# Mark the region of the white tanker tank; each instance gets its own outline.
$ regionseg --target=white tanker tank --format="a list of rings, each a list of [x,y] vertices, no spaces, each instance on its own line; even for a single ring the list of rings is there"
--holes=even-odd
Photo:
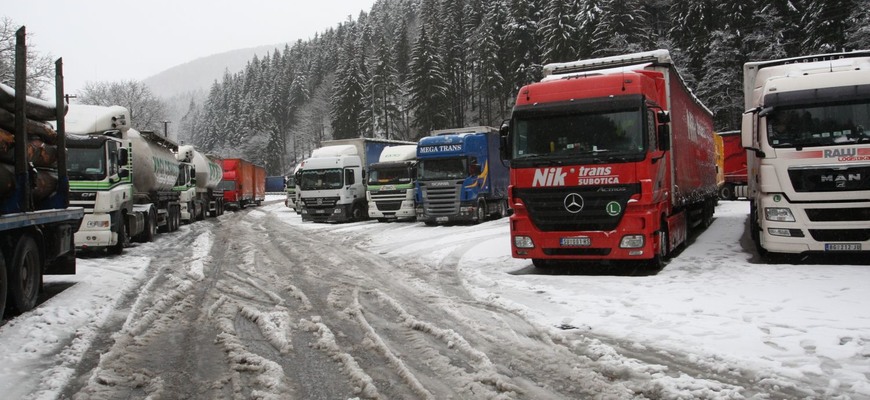
[[[132,172],[134,189],[137,193],[171,191],[178,177],[179,171],[179,162],[172,152],[176,145],[167,139],[159,136],[153,132],[140,132],[130,128],[126,133],[126,137],[129,141],[133,155]]]
[[[221,159],[215,156],[204,154],[198,151],[191,145],[180,145],[178,152],[178,160],[182,162],[190,163],[194,166],[196,173],[197,190],[206,189],[214,189],[221,182],[223,175],[223,169],[221,165]]]

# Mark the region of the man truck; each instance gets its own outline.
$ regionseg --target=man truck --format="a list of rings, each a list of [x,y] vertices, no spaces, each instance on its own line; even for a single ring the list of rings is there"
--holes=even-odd
[[[543,81],[521,87],[509,123],[504,126],[506,157],[510,159],[510,201],[514,212],[510,222],[512,254],[515,258],[531,259],[536,267],[547,267],[561,262],[592,261],[610,263],[633,261],[660,269],[672,250],[686,241],[688,228],[697,225],[708,226],[712,221],[717,198],[716,167],[712,114],[687,88],[676,70],[667,49],[648,52],[545,65]]]
[[[410,142],[367,138],[355,138],[324,141],[321,147],[312,151],[311,157],[302,162],[301,171],[298,175],[297,188],[302,206],[302,221],[327,222],[341,222],[362,220],[368,217],[368,209],[366,193],[366,171],[371,163],[376,162],[384,148],[392,146],[415,144]]]
[[[748,150],[750,214],[750,232],[760,255],[815,253],[867,253],[870,249],[870,51],[856,51],[745,63],[744,68],[744,92],[746,112],[742,124],[742,144]]]
[[[722,141],[722,156],[723,160],[722,164],[723,182],[719,190],[719,198],[725,200],[735,200],[739,198],[746,198],[748,193],[747,158],[746,151],[742,145],[742,140],[740,132],[735,130],[717,133]]]
[[[415,201],[415,187],[417,171],[417,145],[400,145],[384,148],[380,155],[378,162],[369,165],[367,194],[368,206],[368,216],[380,222],[385,222],[393,220],[412,220],[416,218]]]
[[[68,170],[70,178],[71,204],[83,207],[86,213],[75,238],[76,246],[84,250],[107,250],[113,254],[121,254],[131,240],[150,242],[159,230],[168,232],[177,231],[181,221],[180,193],[173,190],[179,174],[179,163],[176,158],[177,144],[153,131],[139,131],[131,127],[130,113],[126,108],[119,106],[70,105],[67,117],[68,143]]]
[[[480,126],[432,131],[431,136],[424,137],[419,141],[417,149],[418,167],[417,196],[417,220],[429,225],[444,223],[465,222],[481,223],[491,216],[502,217],[508,215],[508,189],[509,173],[506,163],[502,161],[499,132],[496,128]]]
[[[182,195],[180,201],[182,205],[181,212],[183,220],[190,222],[203,219],[207,216],[217,217],[223,214],[224,208],[224,192],[216,189],[223,178],[223,171],[221,159],[212,155],[203,154],[190,145],[180,145],[176,156],[177,160],[182,163],[176,189],[180,189]]]
[[[0,84],[0,133],[4,155],[0,163],[0,263],[0,318],[7,309],[14,312],[23,313],[35,307],[45,274],[76,274],[76,260],[74,234],[83,216],[82,208],[68,206],[68,180],[65,164],[65,139],[62,64],[61,58],[56,61],[56,105],[26,96],[26,62],[25,27],[16,32],[15,88]],[[50,162],[41,164],[32,144],[36,140],[44,142],[42,148],[54,148]],[[56,131],[45,123],[51,120],[56,121]]]

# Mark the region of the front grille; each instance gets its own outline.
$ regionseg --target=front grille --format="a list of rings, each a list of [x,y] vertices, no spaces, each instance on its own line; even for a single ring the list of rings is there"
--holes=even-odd
[[[795,191],[800,192],[822,192],[855,191],[870,190],[870,166],[858,166],[854,167],[840,169],[830,168],[801,168],[789,169],[788,173]]]
[[[522,200],[526,206],[531,219],[537,228],[543,231],[610,231],[615,229],[621,220],[628,202],[632,195],[639,193],[639,185],[635,184],[594,187],[515,189],[514,196]],[[566,198],[571,194],[580,196],[583,200],[582,210],[573,214],[566,206]]]
[[[378,210],[383,211],[396,211],[400,209],[402,203],[405,199],[408,191],[402,190],[400,191],[385,191],[371,192],[372,201],[376,204]]]
[[[838,208],[836,209],[807,209],[806,214],[809,220],[815,222],[834,222],[857,221],[870,221],[870,208]]]
[[[322,198],[306,198],[302,199],[306,208],[333,208],[340,198],[336,197],[324,197]]]
[[[816,241],[825,242],[861,242],[870,240],[870,229],[810,229],[809,231],[811,235]]]
[[[428,183],[421,183],[420,187],[422,191],[422,196],[425,209],[425,214],[430,216],[457,215],[459,212],[459,197],[461,190],[461,182],[459,183],[451,183],[446,186],[432,186]]]

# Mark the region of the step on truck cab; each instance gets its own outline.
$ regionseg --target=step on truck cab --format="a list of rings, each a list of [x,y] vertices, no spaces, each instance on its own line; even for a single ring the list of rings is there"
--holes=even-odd
[[[381,222],[396,220],[412,220],[416,218],[415,201],[415,186],[417,175],[417,145],[401,145],[384,148],[377,163],[370,164],[368,172],[368,185],[367,194],[369,218],[373,218]]]
[[[667,50],[646,52],[573,62],[545,65],[543,80],[520,89],[509,123],[504,128],[506,157],[510,159],[511,206],[514,210],[510,225],[513,258],[531,259],[536,266],[553,266],[555,261],[637,262],[659,267],[674,248],[686,241],[689,226],[711,224],[717,199],[716,164],[712,115],[687,88],[678,74]]]
[[[417,219],[428,225],[447,223],[464,222],[480,223],[491,217],[500,217],[508,215],[507,194],[509,176],[507,166],[501,156],[499,131],[492,127],[480,126],[432,131],[432,135],[419,140],[417,150],[418,165],[417,198]]]
[[[808,253],[867,253],[870,249],[870,51],[865,50],[748,63],[744,64],[744,94],[746,110],[742,126],[742,144],[748,151],[751,235],[760,254],[779,253],[793,254]]]

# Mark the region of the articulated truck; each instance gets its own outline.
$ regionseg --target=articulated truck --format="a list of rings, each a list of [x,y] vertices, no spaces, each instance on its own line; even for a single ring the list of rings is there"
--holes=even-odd
[[[674,248],[686,242],[689,227],[712,223],[717,197],[716,164],[712,115],[686,87],[676,70],[667,49],[648,52],[546,65],[543,80],[520,89],[509,124],[504,126],[506,158],[510,158],[511,243],[513,257],[532,260],[536,267],[549,267],[561,261],[634,262],[660,268]]]
[[[761,255],[815,253],[867,253],[870,249],[870,50],[745,63],[744,69],[744,94],[746,111],[742,125],[742,144],[748,151],[751,236]]]
[[[508,215],[507,194],[509,175],[507,165],[502,160],[501,156],[499,131],[492,127],[479,126],[433,131],[431,135],[420,140],[417,149],[418,166],[417,197],[417,220],[429,225],[445,223],[466,222],[481,223],[492,216],[501,217]]]
[[[393,220],[412,220],[416,218],[415,201],[415,186],[417,174],[417,145],[399,145],[384,148],[380,155],[378,162],[370,165],[368,171],[368,185],[367,194],[369,218],[374,218],[381,223]]]
[[[266,173],[263,167],[241,158],[227,158],[222,160],[223,175],[217,189],[222,192],[225,205],[229,209],[239,210],[251,205],[260,205],[265,198],[265,181]]]
[[[370,165],[378,160],[383,149],[391,146],[416,144],[412,142],[364,138],[324,141],[321,147],[312,151],[312,155],[301,164],[297,182],[297,189],[302,207],[301,213],[303,221],[326,222],[341,222],[362,220],[368,218],[367,189],[366,171]]]
[[[216,156],[204,154],[197,150],[192,145],[180,145],[175,158],[182,164],[176,188],[181,194],[181,217],[183,221],[190,222],[203,219],[207,216],[221,216],[224,211],[224,191],[216,189],[223,178],[222,160]]]
[[[719,191],[719,198],[725,200],[735,200],[739,198],[746,198],[748,194],[747,158],[746,151],[742,145],[742,140],[740,132],[735,130],[716,133],[722,139],[722,175],[723,181]]]
[[[68,181],[65,165],[65,143],[62,62],[59,58],[56,63],[56,104],[26,96],[25,31],[23,27],[17,31],[15,89],[0,83],[0,318],[7,310],[21,314],[35,308],[45,274],[76,274],[76,260],[74,234],[83,216],[82,208],[68,206]],[[46,121],[56,121],[57,129],[51,128]]]
[[[132,128],[129,110],[120,106],[108,106],[70,105],[67,116],[68,146],[68,165],[71,193],[71,204],[85,208],[85,216],[75,236],[76,247],[85,250],[106,250],[112,254],[121,254],[131,240],[146,242],[153,240],[157,231],[172,232],[177,230],[181,222],[180,193],[173,190],[179,174],[179,163],[176,158],[177,144],[153,131],[139,131]]]

